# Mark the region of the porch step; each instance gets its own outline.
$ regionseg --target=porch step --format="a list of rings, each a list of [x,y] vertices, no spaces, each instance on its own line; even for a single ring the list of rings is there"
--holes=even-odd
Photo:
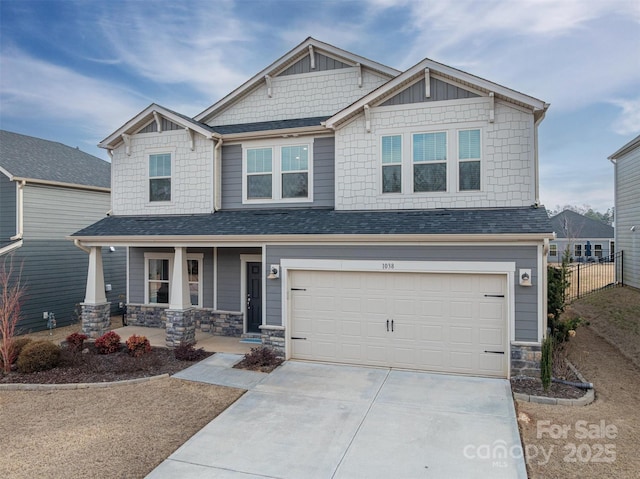
[[[243,343],[254,344],[258,345],[262,343],[261,338],[261,334],[259,333],[246,333],[242,334],[240,342]]]
[[[243,333],[241,336],[241,338],[246,339],[259,339],[261,338],[261,334],[259,333]]]

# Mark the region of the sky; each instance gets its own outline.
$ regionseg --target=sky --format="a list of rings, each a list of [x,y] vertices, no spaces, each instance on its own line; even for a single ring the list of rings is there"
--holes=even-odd
[[[190,116],[200,113],[309,36],[403,71],[426,57],[551,103],[539,132],[540,183],[541,201],[549,210],[567,204],[590,207],[602,212],[613,206],[613,168],[607,157],[640,133],[640,0],[300,0],[296,1],[196,0],[106,0],[0,0],[0,129],[61,142],[107,160],[109,156],[95,145],[153,102]]]

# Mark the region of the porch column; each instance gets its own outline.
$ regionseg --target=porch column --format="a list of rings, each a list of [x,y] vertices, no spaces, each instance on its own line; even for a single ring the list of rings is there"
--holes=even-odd
[[[191,305],[188,276],[186,247],[175,247],[173,270],[170,285],[170,302],[169,307],[166,311],[166,346],[171,347],[178,346],[182,341],[190,343],[195,342],[195,323]]]
[[[101,246],[93,246],[90,250],[86,289],[84,301],[81,306],[82,310],[82,332],[92,338],[97,338],[109,330],[110,324],[110,304],[106,300]]]

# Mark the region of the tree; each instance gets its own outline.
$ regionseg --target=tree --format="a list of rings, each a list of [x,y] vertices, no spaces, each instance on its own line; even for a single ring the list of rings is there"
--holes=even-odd
[[[25,287],[22,282],[21,271],[15,273],[12,259],[5,258],[0,268],[0,358],[5,372],[9,372],[12,365],[15,359],[15,353],[13,345],[16,328],[20,318],[20,312],[25,293]]]

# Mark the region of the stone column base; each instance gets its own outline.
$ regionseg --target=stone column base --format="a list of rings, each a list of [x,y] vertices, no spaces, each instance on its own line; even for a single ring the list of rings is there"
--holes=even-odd
[[[165,310],[166,318],[166,346],[172,348],[177,346],[182,342],[191,343],[195,343],[195,316],[193,310],[174,310],[168,309]]]
[[[110,329],[110,303],[92,304],[81,303],[82,332],[93,339],[100,337]]]
[[[538,378],[540,377],[541,345],[521,345],[511,344],[511,377],[515,377],[522,376]]]
[[[272,349],[276,355],[285,358],[285,328],[278,326],[260,326],[262,346]]]

